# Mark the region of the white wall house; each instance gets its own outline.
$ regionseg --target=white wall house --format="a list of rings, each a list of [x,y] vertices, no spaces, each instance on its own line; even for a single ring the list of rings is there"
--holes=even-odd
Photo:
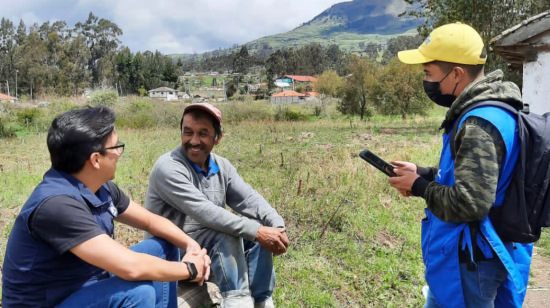
[[[303,103],[305,100],[306,95],[294,91],[288,90],[290,91],[285,91],[278,93],[272,95],[270,99],[271,104],[294,104]]]
[[[507,30],[497,37],[491,40],[491,46],[493,50],[504,58],[509,62],[511,67],[523,71],[523,87],[522,91],[524,103],[529,104],[531,113],[543,114],[550,111],[550,11],[534,16]]]
[[[166,87],[162,87],[148,91],[149,97],[151,98],[155,98],[162,99],[166,101],[169,101],[178,100],[178,92],[177,90]]]

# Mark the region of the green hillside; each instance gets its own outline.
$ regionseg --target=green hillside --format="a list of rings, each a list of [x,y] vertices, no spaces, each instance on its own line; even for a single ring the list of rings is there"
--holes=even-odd
[[[416,19],[408,17],[398,17],[398,15],[406,10],[406,6],[402,0],[354,0],[354,1],[339,3],[332,6],[311,20],[288,32],[260,38],[245,44],[251,54],[268,55],[274,50],[285,48],[298,48],[311,43],[319,43],[323,45],[337,44],[342,50],[353,51],[360,51],[359,43],[363,42],[365,44],[372,43],[385,44],[391,38],[401,35],[415,35],[417,26],[423,23],[423,19]],[[170,56],[185,59],[193,58],[199,60],[203,57],[227,54],[237,49],[234,48],[221,49],[201,54],[179,54]]]

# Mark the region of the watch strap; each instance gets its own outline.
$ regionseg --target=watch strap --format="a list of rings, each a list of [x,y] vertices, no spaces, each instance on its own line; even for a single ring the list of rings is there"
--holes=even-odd
[[[182,281],[191,281],[195,279],[197,277],[198,273],[198,272],[194,263],[187,261],[183,261],[187,266],[190,277],[188,278]]]

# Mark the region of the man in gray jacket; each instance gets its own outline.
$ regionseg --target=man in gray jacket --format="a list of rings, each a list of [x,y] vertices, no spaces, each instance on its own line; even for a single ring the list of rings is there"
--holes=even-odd
[[[243,180],[228,160],[211,152],[215,145],[219,144],[222,139],[222,114],[217,108],[207,103],[188,105],[184,110],[180,125],[182,145],[160,157],[155,164],[151,173],[146,199],[146,208],[152,212],[164,216],[172,221],[207,250],[212,260],[211,270],[222,293],[222,307],[232,308],[273,307],[272,295],[275,284],[275,276],[272,257],[286,252],[289,242],[282,217],[270,206],[264,198],[247,184]],[[234,211],[242,216],[237,215],[227,209],[226,205]]]

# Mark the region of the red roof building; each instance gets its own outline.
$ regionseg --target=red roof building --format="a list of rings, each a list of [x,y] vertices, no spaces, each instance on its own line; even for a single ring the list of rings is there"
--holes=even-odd
[[[306,95],[290,90],[289,91],[285,91],[278,93],[272,95],[270,101],[273,104],[295,104],[299,103],[304,102]]]
[[[317,80],[317,78],[311,76],[307,76],[289,75],[285,75],[285,78],[289,78],[293,80],[293,81],[302,82],[316,82]]]
[[[272,95],[271,97],[302,97],[306,95],[290,90],[288,91],[280,92]]]
[[[16,99],[17,98],[1,93],[0,94],[0,101],[5,101],[3,100],[10,101],[14,102]]]

